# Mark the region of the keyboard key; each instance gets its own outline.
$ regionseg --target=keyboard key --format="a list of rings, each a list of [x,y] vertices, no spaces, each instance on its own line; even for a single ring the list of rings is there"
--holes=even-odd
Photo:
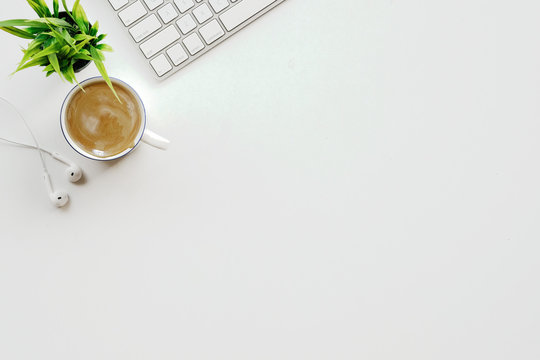
[[[210,19],[213,15],[213,14],[210,9],[206,4],[203,4],[193,10],[193,16],[194,14],[197,20],[200,24],[204,23],[206,20]]]
[[[129,26],[148,13],[141,2],[142,1],[137,1],[123,10],[118,13],[119,16],[123,22],[125,26]]]
[[[162,26],[156,15],[152,14],[147,18],[146,18],[130,29],[129,31],[136,42],[139,42],[156,31]]]
[[[159,33],[145,42],[140,45],[140,47],[146,57],[149,58],[153,56],[159,52],[172,43],[180,38],[180,34],[173,25],[163,30]]]
[[[229,32],[241,24],[248,20],[259,12],[277,1],[278,0],[244,0],[235,6],[229,9],[219,16],[225,27]]]
[[[158,10],[158,13],[165,24],[166,24],[178,17],[178,13],[177,12],[171,3],[169,3],[163,7]]]
[[[150,61],[150,63],[156,72],[158,76],[162,76],[171,70],[172,70],[172,67],[169,62],[166,58],[165,55],[161,54],[154,59]]]
[[[188,59],[188,55],[180,44],[176,44],[166,51],[170,58],[173,62],[173,64],[177,66],[183,62]]]
[[[109,1],[112,6],[114,10],[117,10],[124,6],[128,3],[128,0],[109,0]]]
[[[164,0],[144,0],[150,11],[155,9],[162,4],[163,4]]]
[[[117,14],[120,22],[129,32],[134,42],[145,57],[147,62],[160,79],[167,78],[177,71],[198,58],[208,50],[240,30],[245,25],[285,0],[107,0],[110,4],[107,10]]]
[[[209,0],[209,2],[214,11],[215,12],[217,13],[223,10],[229,6],[229,2],[226,0]]]
[[[197,34],[193,33],[184,39],[183,42],[186,47],[192,56],[193,55],[194,55],[200,51],[204,48],[204,45]]]
[[[181,13],[185,13],[188,10],[194,6],[194,2],[191,0],[174,0],[175,3]]]
[[[192,30],[196,27],[196,23],[195,22],[190,14],[186,14],[186,15],[179,19],[176,23],[177,25],[180,29],[183,34],[186,34]]]
[[[202,36],[207,44],[211,44],[212,43],[224,35],[225,33],[224,31],[216,19],[213,20],[199,29],[199,31]]]

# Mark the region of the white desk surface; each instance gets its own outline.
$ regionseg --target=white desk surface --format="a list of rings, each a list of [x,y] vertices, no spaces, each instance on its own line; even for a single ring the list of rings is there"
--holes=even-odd
[[[154,360],[379,359],[540,359],[540,221],[540,26],[538,1],[443,1],[343,0],[338,2],[289,0],[169,80],[157,82],[105,1],[82,1],[91,20],[97,19],[115,50],[105,61],[111,75],[127,81],[140,92],[151,114],[150,127],[173,141],[166,153],[144,145],[119,162],[103,163],[81,158],[68,146],[60,133],[58,115],[63,98],[72,85],[33,69],[9,76],[21,56],[19,47],[27,43],[1,32],[0,94],[15,103],[32,126],[42,146],[74,159],[85,170],[85,182],[76,186],[63,179],[64,166],[47,159],[54,186],[70,192],[71,204],[60,211],[48,203],[36,152],[0,144],[0,359]],[[2,115],[0,136],[31,142],[21,122]],[[25,1],[12,1],[2,5],[2,18],[34,17]],[[78,75],[81,80],[98,74],[93,65]]]

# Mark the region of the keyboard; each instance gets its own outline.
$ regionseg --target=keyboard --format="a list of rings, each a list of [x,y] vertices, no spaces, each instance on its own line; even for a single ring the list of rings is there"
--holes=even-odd
[[[108,0],[113,9],[117,14],[122,24],[127,30],[149,64],[157,78],[162,79],[168,78],[174,73],[192,62],[285,0],[134,0]]]

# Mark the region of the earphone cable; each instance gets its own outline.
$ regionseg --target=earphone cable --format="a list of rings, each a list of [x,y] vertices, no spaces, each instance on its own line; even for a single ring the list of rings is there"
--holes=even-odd
[[[14,141],[1,137],[0,136],[0,141],[6,142],[11,144],[14,145],[25,148],[30,149],[38,150],[38,148],[35,146],[21,143]],[[43,148],[40,148],[39,150],[43,152],[49,154],[47,155],[53,156],[53,154],[49,151]]]
[[[35,144],[34,148],[38,151],[44,172],[48,174],[48,172],[44,158],[42,152],[44,151],[40,146],[34,134],[29,125],[25,119],[16,107],[10,102],[6,99],[0,96],[0,99],[4,101],[6,103],[15,111],[18,116],[23,122],[32,137]],[[20,144],[6,139],[2,139],[2,140],[24,146],[28,147],[30,145]]]

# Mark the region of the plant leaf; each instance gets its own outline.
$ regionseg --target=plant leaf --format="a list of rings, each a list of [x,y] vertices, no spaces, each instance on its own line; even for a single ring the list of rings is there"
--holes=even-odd
[[[30,48],[26,50],[24,50],[24,54],[22,60],[21,60],[17,69],[18,70],[28,61],[31,59],[36,58],[38,58],[34,56],[39,52],[40,52],[40,48],[38,47],[33,47],[35,48]]]
[[[39,57],[46,56],[50,54],[57,53],[60,49],[61,45],[57,43],[53,43],[55,44],[52,44],[46,48],[34,55],[35,57]]]
[[[72,13],[69,9],[67,5],[65,0],[62,0],[62,4],[64,8],[64,10],[73,21],[75,21]]]
[[[50,27],[51,33],[54,38],[59,42],[63,44],[66,44],[70,46],[74,49],[75,49],[74,42],[76,41],[69,35],[70,34],[66,31],[59,32],[52,27]]]
[[[72,49],[71,48],[69,45],[64,45],[58,52],[59,55],[63,58],[68,57],[69,54]]]
[[[89,23],[83,8],[80,5],[80,0],[76,0],[73,6],[72,12],[74,20],[77,24],[83,33],[88,33]]]
[[[90,41],[94,38],[90,37],[89,37],[77,44],[76,45],[77,52],[80,52],[83,47]]]
[[[80,33],[73,36],[73,38],[77,41],[82,41],[88,38],[91,39],[95,38],[92,36]]]
[[[41,8],[44,13],[45,13],[46,17],[51,17],[51,15],[52,15],[48,6],[45,2],[44,0],[33,0],[38,3],[38,4]]]
[[[75,45],[76,41],[69,33],[66,29],[61,29],[60,33],[67,43],[71,45]]]
[[[69,14],[70,12],[68,8],[65,0],[62,0],[62,2],[65,12],[67,12]]]
[[[41,58],[36,58],[29,61],[25,64],[14,71],[13,74],[19,71],[30,67],[37,66],[44,66],[50,63],[47,57],[43,57]]]
[[[54,17],[58,18],[59,14],[59,4],[58,0],[53,0],[53,11]]]
[[[113,48],[110,46],[106,44],[100,44],[96,46],[96,48],[102,51],[106,51],[111,52],[113,51]]]
[[[59,74],[61,74],[60,66],[56,54],[52,53],[54,54],[50,54],[47,56],[55,71]]]
[[[96,37],[94,36],[96,36],[99,29],[99,23],[97,20],[89,29],[89,35]]]
[[[43,18],[44,17],[50,16],[50,12],[47,6],[45,4],[46,10],[42,6],[38,1],[31,0],[27,0],[28,5],[29,4],[39,17]],[[48,14],[46,13],[49,12]]]
[[[45,18],[36,20],[36,21],[41,22],[41,20],[46,23],[51,24],[55,26],[66,28],[73,28],[73,25],[62,19],[58,18],[48,17],[49,18]]]
[[[69,65],[66,69],[62,70],[62,74],[67,81],[71,83],[73,83],[74,79],[74,73],[73,68],[71,65],[71,70],[70,72],[70,67]]]
[[[101,59],[104,57],[99,50],[93,47],[90,47],[90,52],[96,67],[105,81],[112,91],[119,102],[121,103],[121,101],[116,92],[108,75],[104,65]]]
[[[28,39],[34,39],[35,35],[25,30],[10,26],[1,26],[0,29],[11,34],[21,38]]]
[[[32,20],[24,19],[16,19],[0,21],[0,26],[18,26],[22,27],[22,26],[39,28],[43,29],[47,29],[51,25],[61,27],[72,28],[73,26],[64,20],[50,17],[46,17],[44,18],[36,19]]]
[[[74,56],[73,55],[73,59],[80,60],[84,60],[93,61],[93,58],[87,55],[80,53]]]

